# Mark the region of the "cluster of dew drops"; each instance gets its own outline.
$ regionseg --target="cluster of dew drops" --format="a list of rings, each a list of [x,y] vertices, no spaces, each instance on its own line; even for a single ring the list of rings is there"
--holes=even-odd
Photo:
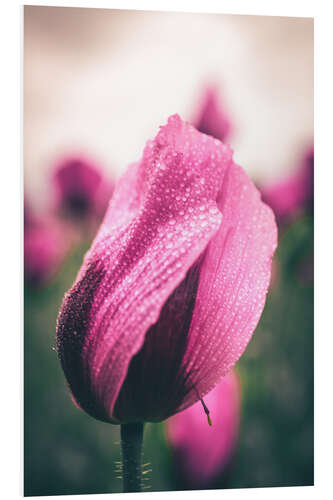
[[[117,289],[117,298],[120,303],[120,312],[124,313],[128,312],[131,302],[141,297],[140,306],[136,309],[151,320],[145,299],[152,303],[159,302],[163,290],[169,294],[167,283],[176,280],[175,275],[184,276],[186,270],[208,243],[221,224],[222,216],[216,205],[216,198],[226,168],[231,157],[230,150],[219,141],[199,133],[192,126],[182,124],[178,116],[169,118],[168,126],[162,127],[155,140],[147,143],[138,171],[144,178],[144,195],[136,213],[126,231],[119,229],[119,225],[110,225],[103,231],[112,235],[112,246],[105,237],[101,259],[108,259],[109,283],[116,283],[121,278],[122,286]],[[133,288],[132,298],[126,298],[129,286]],[[120,233],[118,239],[113,233],[118,229]],[[184,128],[179,134],[179,127]]]

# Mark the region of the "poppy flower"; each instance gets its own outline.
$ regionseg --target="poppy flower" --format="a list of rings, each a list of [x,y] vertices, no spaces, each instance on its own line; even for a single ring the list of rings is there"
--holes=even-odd
[[[280,225],[284,225],[301,212],[313,213],[314,191],[314,151],[312,146],[302,159],[300,163],[292,174],[268,187],[262,189],[262,195],[264,200],[273,210]]]
[[[61,214],[69,219],[76,221],[86,222],[93,218],[101,220],[104,215],[106,209],[113,190],[113,185],[102,172],[98,165],[81,156],[72,156],[64,159],[55,167],[52,178],[54,194],[54,203],[56,212]]]
[[[230,119],[229,118],[221,105],[217,90],[214,86],[208,86],[203,95],[196,115],[193,121],[193,125],[201,132],[223,141],[230,135],[231,127]]]
[[[39,287],[45,285],[55,275],[63,261],[68,249],[68,239],[66,238],[63,225],[52,216],[46,215],[42,217],[34,214],[25,200],[24,209],[24,275],[26,282],[35,287]]]
[[[154,140],[148,141],[140,161],[131,165],[119,180],[102,224],[86,256],[73,286],[63,300],[57,323],[57,351],[73,397],[78,406],[97,419],[113,423],[160,421],[188,407],[203,397],[227,374],[242,354],[252,335],[263,309],[270,277],[271,259],[277,243],[276,223],[271,209],[261,201],[259,192],[242,169],[233,162],[231,149],[220,141],[199,132],[175,114],[159,131]]]
[[[231,463],[237,442],[240,418],[240,382],[238,374],[232,369],[222,380],[205,398],[205,402],[210,411],[213,423],[212,427],[206,425],[200,402],[173,416],[166,423],[166,435],[179,475],[186,486],[193,489],[207,487],[214,484],[218,477],[222,475],[226,468]]]

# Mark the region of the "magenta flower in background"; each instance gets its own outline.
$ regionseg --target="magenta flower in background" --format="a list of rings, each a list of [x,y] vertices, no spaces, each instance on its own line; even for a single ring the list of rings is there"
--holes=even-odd
[[[160,421],[190,406],[211,391],[230,370],[242,354],[252,335],[263,309],[270,277],[271,261],[277,242],[277,229],[272,210],[261,201],[259,192],[243,170],[233,162],[231,149],[215,139],[199,132],[174,114],[160,130],[154,140],[148,141],[140,161],[130,166],[119,181],[103,222],[70,291],[66,294],[59,314],[57,328],[57,344],[58,354],[72,394],[78,406],[97,419],[113,423]]]
[[[50,281],[58,270],[64,259],[68,249],[69,240],[62,224],[50,216],[41,217],[34,215],[25,200],[24,213],[24,275],[26,282],[35,287],[40,287]]]
[[[313,213],[314,191],[314,151],[312,146],[293,173],[284,179],[272,185],[262,189],[263,200],[273,209],[278,220],[279,224],[283,225],[302,212]]]
[[[214,137],[224,142],[228,135],[230,135],[231,125],[229,118],[221,106],[217,90],[214,86],[209,86],[205,91],[199,104],[198,112],[193,121],[193,125],[201,132]]]
[[[213,423],[212,427],[205,424],[202,406],[199,402],[168,419],[166,423],[166,434],[178,472],[186,486],[192,489],[212,486],[214,482],[231,462],[237,442],[239,428],[241,399],[240,388],[240,380],[238,374],[233,370],[205,397],[205,402],[210,411]]]
[[[113,191],[113,184],[106,177],[100,168],[89,160],[82,157],[69,157],[60,162],[54,170],[53,177],[54,201],[56,211],[67,217],[76,221],[81,221],[85,222],[95,218],[101,220],[104,214]]]

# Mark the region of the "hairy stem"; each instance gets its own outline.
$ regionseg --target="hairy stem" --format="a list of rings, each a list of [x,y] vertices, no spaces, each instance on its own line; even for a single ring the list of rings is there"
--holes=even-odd
[[[143,430],[143,423],[130,423],[128,424],[121,424],[121,443],[123,467],[123,492],[141,492],[142,464],[142,452]]]

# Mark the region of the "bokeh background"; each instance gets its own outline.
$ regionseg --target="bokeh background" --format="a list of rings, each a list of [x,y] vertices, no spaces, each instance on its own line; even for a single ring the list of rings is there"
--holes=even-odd
[[[227,140],[235,151],[234,157],[263,191],[282,179],[294,174],[313,143],[313,19],[210,14],[199,14],[24,6],[24,176],[26,208],[46,231],[56,225],[51,237],[59,253],[52,257],[53,271],[42,280],[29,280],[29,268],[25,269],[25,389],[25,473],[25,496],[121,492],[118,468],[120,457],[119,428],[96,421],[77,409],[71,401],[54,347],[56,318],[65,291],[71,286],[100,220],[101,213],[86,224],[55,211],[53,171],[64,158],[79,155],[97,165],[107,182],[114,183],[129,163],[138,159],[146,140],[154,135],[170,114],[177,112],[185,119],[193,120],[206,85],[214,84],[218,90],[221,106],[230,119],[232,128]],[[313,214],[308,204],[297,208],[287,221],[279,222],[279,245],[274,265],[273,279],[263,316],[245,353],[237,365],[242,391],[240,432],[232,462],[208,487],[227,487],[231,488],[306,485],[313,484]],[[164,424],[150,424],[145,429],[144,461],[149,463],[146,486],[151,491],[185,489],[175,466],[172,453],[166,439]],[[42,260],[44,245],[30,243],[38,263]]]

